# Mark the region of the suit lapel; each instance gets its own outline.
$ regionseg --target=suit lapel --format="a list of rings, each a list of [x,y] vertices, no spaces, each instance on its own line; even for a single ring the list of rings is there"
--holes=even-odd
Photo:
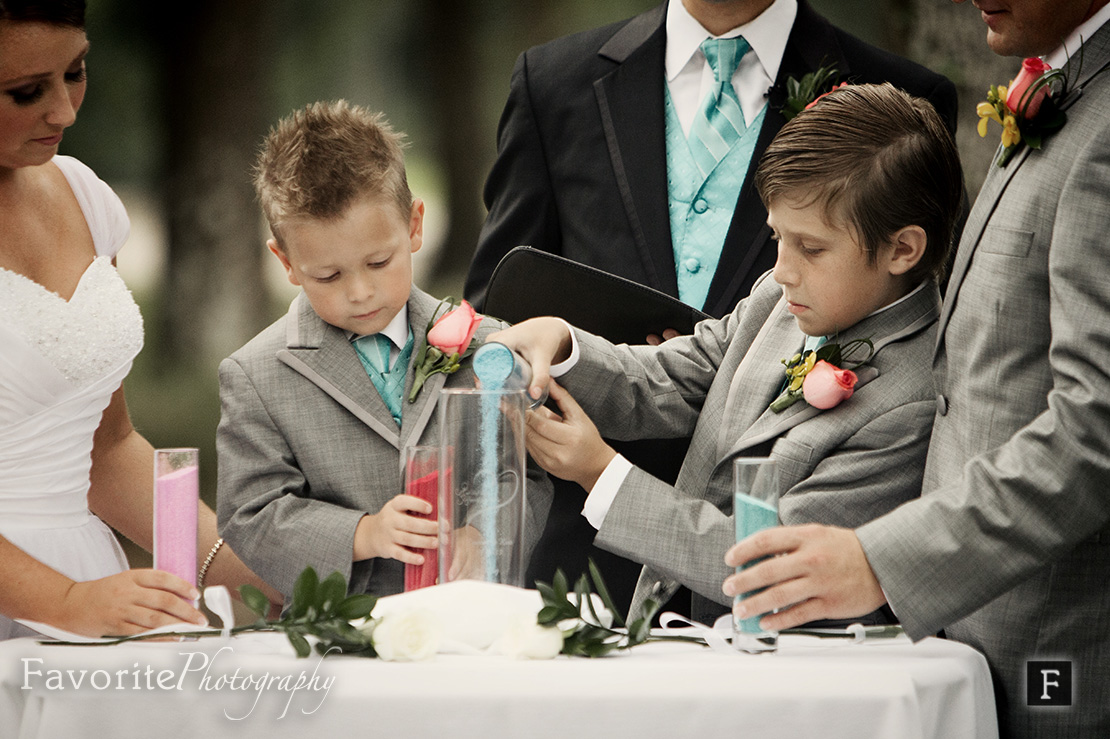
[[[786,310],[784,300],[780,300],[775,306],[736,368],[731,379],[717,446],[719,456],[735,443],[737,436],[753,425],[776,396],[785,376],[781,360],[792,356],[802,348],[805,338],[794,318]]]
[[[631,20],[598,51],[600,56],[617,64],[611,72],[595,81],[594,88],[611,164],[631,228],[640,259],[653,287],[671,295],[678,295],[669,220],[664,110],[665,63],[665,4]]]
[[[765,406],[760,416],[722,456],[723,460],[737,455],[742,451],[783,435],[792,428],[819,415],[823,411],[803,401],[799,401],[780,413],[775,413]],[[879,376],[879,371],[870,365],[855,370],[858,379],[855,389],[857,391]]]
[[[781,112],[785,99],[786,82],[791,77],[798,79],[824,65],[835,65],[840,71],[841,79],[846,79],[851,73],[830,24],[810,8],[804,0],[799,2],[797,15],[790,33],[774,86],[767,92],[768,101],[763,123],[752,158],[723,247],[718,267],[710,287],[704,309],[709,315],[720,316],[729,313],[744,296],[744,285],[750,285],[754,277],[773,267],[776,253],[766,221],[767,213],[754,187],[754,175],[763,153],[786,122]]]
[[[836,339],[842,345],[857,339],[871,339],[876,356],[885,346],[917,333],[931,325],[937,319],[936,300],[936,287],[930,284],[904,302],[877,315],[864,320]],[[718,458],[723,461],[736,455],[743,450],[780,436],[796,426],[824,412],[801,400],[780,413],[774,413],[768,406],[773,397],[768,397],[766,404],[752,396],[750,409],[758,414],[756,420],[745,427],[741,435],[730,444],[720,444],[719,448],[726,450]],[[768,342],[768,348],[761,352],[760,364],[769,364],[767,355],[788,345],[787,339],[794,338],[793,348],[778,358],[791,356],[802,343],[796,339],[802,334],[796,328],[793,337],[785,330],[781,330],[782,338]],[[869,364],[855,370],[858,377],[857,392],[880,375],[879,369]],[[781,301],[772,314],[772,318],[781,313],[793,321]],[[778,373],[782,375],[781,364]]]
[[[1097,75],[1106,73],[1105,67],[1110,61],[1110,24],[1105,24],[1082,46],[1082,53],[1077,53],[1072,56],[1066,66],[1070,75],[1071,59],[1076,60],[1077,69],[1075,82],[1068,86],[1078,94],[1066,96],[1060,107],[1065,110],[1078,100],[1083,87]]]
[[[406,375],[404,395],[402,402],[402,413],[401,444],[402,448],[420,443],[421,437],[437,406],[440,393],[446,382],[447,376],[441,373],[436,374],[427,380],[413,403],[408,403],[408,397],[413,385],[415,370],[415,360],[426,343],[426,335],[427,325],[440,302],[413,286],[409,302],[409,321],[414,340],[413,354]],[[427,440],[431,443],[438,443],[438,440]]]
[[[389,411],[358,359],[343,331],[322,321],[314,312],[302,292],[291,304],[287,333],[287,347],[276,354],[278,359],[313,383],[395,447],[400,448],[399,434]]]
[[[943,304],[937,336],[936,349],[940,347],[945,329],[958,296],[959,290],[984,230],[1000,199],[1003,192],[1017,171],[1027,158],[1031,150],[1027,145],[1010,159],[1006,167],[998,167],[992,158],[991,168],[971,211],[962,233],[946,291],[946,298]]]

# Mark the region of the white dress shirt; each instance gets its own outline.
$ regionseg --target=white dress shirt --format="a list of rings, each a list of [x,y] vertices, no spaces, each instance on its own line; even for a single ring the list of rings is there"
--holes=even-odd
[[[380,333],[390,339],[391,343],[390,347],[389,366],[393,367],[402,349],[408,341],[409,329],[407,313],[407,302]],[[348,338],[351,342],[368,335],[354,335],[353,332],[348,332]]]
[[[732,79],[746,122],[753,121],[765,105],[767,91],[774,84],[797,11],[797,0],[777,0],[753,21],[728,31],[718,38],[731,38],[742,35],[752,48],[740,61]],[[681,0],[672,0],[667,4],[665,70],[669,92],[684,133],[688,134],[702,101],[715,85],[714,74],[699,45],[708,38],[714,38],[686,9]]]
[[[1104,6],[1073,31],[1059,48],[1044,56],[1043,60],[1053,68],[1062,68],[1070,57],[1080,48],[1082,41],[1089,39],[1110,19],[1110,4]]]

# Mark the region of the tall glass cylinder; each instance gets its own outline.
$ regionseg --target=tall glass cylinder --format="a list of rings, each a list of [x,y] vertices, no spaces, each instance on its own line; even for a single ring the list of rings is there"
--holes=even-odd
[[[405,480],[405,493],[432,504],[431,514],[412,514],[419,518],[438,521],[438,515],[440,450],[438,446],[426,445],[406,447]],[[422,565],[405,564],[404,587],[405,592],[436,584],[438,573],[438,549],[417,550],[426,559]]]
[[[496,390],[444,389],[440,404],[441,435],[440,514],[440,583],[463,579],[475,579],[524,587],[524,542],[526,459],[524,431],[528,399],[525,393]]]
[[[154,453],[154,498],[153,567],[173,574],[195,586],[197,570],[197,542],[199,479],[199,454],[197,448],[177,448],[173,449],[156,449]]]
[[[734,461],[734,512],[737,542],[759,531],[778,525],[779,482],[775,462],[769,458],[739,458]],[[737,650],[753,653],[775,652],[777,648],[778,632],[762,629],[759,624],[763,614],[743,619],[733,618],[733,645]],[[736,596],[735,603],[755,593],[751,592]],[[738,567],[737,572],[744,568]]]

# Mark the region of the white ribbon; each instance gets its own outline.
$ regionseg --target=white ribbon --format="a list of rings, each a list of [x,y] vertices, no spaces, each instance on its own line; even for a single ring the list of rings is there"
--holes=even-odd
[[[694,636],[702,638],[714,652],[735,654],[728,640],[731,635],[731,614],[724,614],[717,619],[712,627],[691,620],[679,614],[672,612],[665,612],[659,615],[659,623],[665,635]],[[669,625],[677,621],[688,625],[683,628],[673,628]]]
[[[665,635],[692,636],[702,638],[713,651],[724,653],[736,653],[730,643],[732,632],[731,614],[724,614],[716,619],[712,628],[673,612],[665,612],[659,616],[659,622]],[[803,630],[803,635],[814,637],[839,637],[833,640],[842,645],[859,645],[869,641],[893,639],[899,636],[903,633],[898,625],[868,627],[858,622],[841,629],[823,629]],[[676,622],[687,624],[685,628],[674,628],[669,625]]]

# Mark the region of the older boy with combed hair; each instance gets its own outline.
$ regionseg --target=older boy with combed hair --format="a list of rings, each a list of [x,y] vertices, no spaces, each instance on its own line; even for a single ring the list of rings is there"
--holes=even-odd
[[[550,317],[525,322],[491,337],[517,348],[532,363],[537,386],[546,382],[551,361],[567,362],[558,368],[566,389],[552,382],[551,393],[563,413],[537,412],[529,422],[529,451],[552,474],[576,480],[590,491],[583,513],[598,530],[596,544],[645,564],[632,608],[646,597],[665,600],[680,583],[694,591],[693,616],[704,620],[726,611],[724,552],[733,541],[731,461],[738,456],[771,456],[779,467],[782,521],[859,525],[918,495],[935,406],[930,369],[939,299],[935,278],[945,262],[961,203],[962,175],[953,139],[931,106],[890,86],[846,87],[829,95],[785,126],[762,159],[757,179],[779,247],[778,262],[729,317],[699,323],[692,336],[673,338],[659,346],[616,346]],[[779,412],[769,406],[784,390],[783,361],[823,340],[843,346],[862,339],[874,347],[851,396],[827,411],[800,401]],[[692,445],[673,487],[630,465],[601,440],[691,435]],[[869,620],[889,619],[889,612],[875,612]]]
[[[259,573],[289,598],[297,575],[309,564],[320,573],[343,572],[352,592],[395,593],[403,588],[403,563],[422,564],[426,551],[437,547],[437,524],[412,515],[431,513],[430,504],[400,492],[405,448],[438,439],[437,399],[443,386],[474,387],[469,363],[452,375],[434,374],[413,401],[414,361],[426,341],[425,330],[439,302],[412,285],[412,255],[423,243],[424,202],[411,196],[405,174],[401,138],[380,116],[341,101],[312,104],[280,122],[267,138],[257,166],[255,185],[274,237],[267,243],[294,285],[302,287],[288,313],[220,364],[222,415],[216,440],[219,457],[218,510],[221,533]],[[550,484],[541,470],[529,468],[525,555],[539,535],[550,503]],[[479,340],[504,324],[484,318],[475,335]]]

